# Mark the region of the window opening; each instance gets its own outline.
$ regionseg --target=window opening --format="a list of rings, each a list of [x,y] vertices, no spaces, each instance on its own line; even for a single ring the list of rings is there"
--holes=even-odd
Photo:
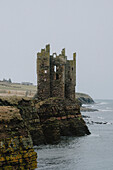
[[[47,70],[44,70],[44,73],[47,73]]]
[[[56,72],[56,66],[54,66],[54,72]]]
[[[54,52],[53,57],[54,58],[56,58],[56,54]]]
[[[56,80],[60,79],[59,78],[59,74],[56,74]]]

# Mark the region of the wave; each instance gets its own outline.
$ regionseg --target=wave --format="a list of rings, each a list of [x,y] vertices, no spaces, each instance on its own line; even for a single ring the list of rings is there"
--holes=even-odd
[[[97,102],[99,103],[95,103],[95,105],[105,105],[109,103],[106,102]]]
[[[105,119],[102,117],[97,117],[97,118],[101,119]]]
[[[107,107],[105,108],[111,110],[113,108],[109,107]]]
[[[91,105],[85,104],[82,105],[83,107],[92,108],[95,106],[93,105],[89,104]]]
[[[98,134],[92,134],[88,137],[100,137],[100,135]]]
[[[110,125],[113,123],[107,122],[107,125],[111,124]]]
[[[104,112],[113,112],[113,110],[103,109],[98,109],[99,111]]]

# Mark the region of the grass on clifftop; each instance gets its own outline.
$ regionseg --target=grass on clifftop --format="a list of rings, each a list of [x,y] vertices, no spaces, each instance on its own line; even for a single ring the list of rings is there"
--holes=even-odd
[[[31,98],[36,94],[37,90],[37,86],[33,85],[24,85],[17,83],[16,83],[0,82],[0,96],[5,96],[3,97],[8,96],[13,96],[17,97],[15,96],[26,97],[31,97]],[[90,99],[92,98],[88,95],[83,93],[76,93],[76,97],[77,99],[79,98],[83,98]]]

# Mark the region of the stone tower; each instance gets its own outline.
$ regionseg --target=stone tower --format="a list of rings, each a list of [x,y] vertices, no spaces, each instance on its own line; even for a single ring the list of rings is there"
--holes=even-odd
[[[73,60],[67,60],[67,56],[65,56],[65,49],[64,49],[60,52],[62,53],[58,55],[55,53],[52,54],[54,55],[50,55],[50,45],[46,45],[46,48],[41,50],[41,52],[37,53],[37,95],[38,99],[42,100],[46,99],[50,97],[54,97],[67,98],[73,100],[75,99],[75,95],[76,77],[76,53],[73,54]]]

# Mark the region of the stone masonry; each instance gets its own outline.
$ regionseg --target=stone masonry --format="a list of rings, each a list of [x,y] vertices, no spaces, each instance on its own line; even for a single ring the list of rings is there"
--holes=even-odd
[[[76,77],[76,53],[73,53],[73,60],[67,60],[67,56],[65,54],[65,49],[62,49],[61,54],[57,55],[56,53],[53,53],[53,55],[50,55],[50,45],[46,45],[46,47],[45,49],[41,49],[41,52],[37,53],[37,85],[38,83],[37,90],[37,96],[39,100],[43,100],[48,98],[50,97],[54,97],[65,98],[73,100],[75,99],[75,95]]]

